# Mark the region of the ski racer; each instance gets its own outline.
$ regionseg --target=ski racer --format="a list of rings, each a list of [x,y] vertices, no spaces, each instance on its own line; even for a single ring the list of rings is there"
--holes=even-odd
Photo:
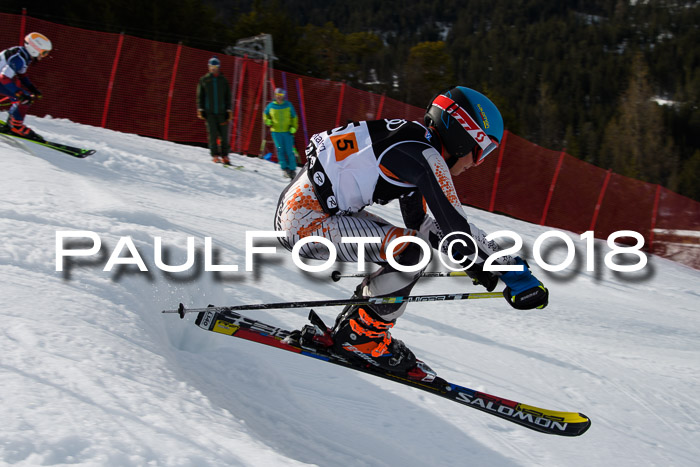
[[[44,139],[24,124],[24,119],[31,103],[42,97],[41,92],[35,87],[26,75],[29,65],[48,56],[52,49],[51,41],[44,35],[36,32],[32,32],[25,36],[24,45],[12,47],[0,52],[0,94],[10,101],[9,118],[3,131],[19,136],[44,142]]]
[[[306,151],[308,162],[280,196],[275,219],[276,230],[287,233],[279,240],[289,251],[305,236],[320,236],[332,242],[341,261],[357,263],[361,243],[342,243],[346,237],[379,237],[380,243],[365,243],[364,258],[382,266],[358,284],[354,297],[407,296],[416,283],[423,269],[410,273],[399,271],[387,262],[387,246],[392,239],[403,236],[418,236],[434,248],[440,248],[465,267],[474,262],[467,272],[474,282],[493,291],[500,278],[506,285],[503,294],[508,303],[516,309],[544,308],[548,303],[549,291],[532,274],[526,262],[519,257],[501,256],[496,259],[495,265],[521,266],[520,271],[492,272],[483,270],[484,260],[501,249],[496,242],[485,240],[486,234],[467,219],[456,192],[452,178],[465,170],[478,165],[497,148],[504,131],[503,120],[497,107],[484,95],[470,88],[460,86],[438,93],[427,106],[423,124],[398,119],[354,122],[312,137]],[[397,374],[412,376],[421,375],[414,353],[400,340],[392,338],[389,331],[404,311],[406,303],[375,305],[347,306],[338,316],[332,331],[334,351],[350,360],[362,361]],[[374,203],[385,204],[398,198],[405,227],[395,226],[364,209]],[[416,242],[404,242],[394,249],[393,257],[400,266],[415,266],[422,263],[423,250]],[[320,243],[309,242],[300,247],[299,256],[326,261],[330,250]],[[464,243],[453,242],[451,251],[439,242],[450,234]]]

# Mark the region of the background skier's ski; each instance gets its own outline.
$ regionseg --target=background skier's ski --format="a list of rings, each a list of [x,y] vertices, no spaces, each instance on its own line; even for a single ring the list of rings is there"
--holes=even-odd
[[[20,140],[29,142],[46,147],[77,158],[85,158],[95,153],[97,150],[80,148],[67,145],[60,143],[45,140],[43,141],[29,138],[25,138],[10,132],[7,129],[6,123],[2,120],[0,120],[0,134]]]

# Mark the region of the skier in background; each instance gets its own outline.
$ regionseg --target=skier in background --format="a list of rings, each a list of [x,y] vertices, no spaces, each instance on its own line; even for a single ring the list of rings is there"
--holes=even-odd
[[[532,274],[526,262],[519,257],[499,256],[494,265],[517,266],[519,270],[504,272],[491,272],[483,270],[484,260],[501,249],[496,242],[485,240],[487,234],[468,221],[456,192],[452,178],[479,164],[499,146],[504,130],[501,114],[489,99],[475,90],[460,86],[439,93],[429,104],[422,124],[399,119],[356,122],[313,136],[306,151],[308,161],[298,176],[281,194],[275,220],[276,230],[287,232],[280,242],[289,250],[301,239],[308,236],[324,237],[333,243],[341,261],[358,262],[359,243],[342,243],[342,237],[378,237],[381,243],[368,243],[364,248],[365,259],[382,266],[358,285],[353,297],[408,296],[424,268],[414,273],[401,272],[387,263],[387,245],[393,239],[403,236],[418,236],[434,248],[448,249],[439,242],[448,235],[464,241],[463,246],[454,242],[451,253],[454,261],[465,267],[474,262],[467,272],[474,282],[493,291],[500,278],[506,285],[503,295],[509,304],[518,309],[544,308],[548,302],[548,290]],[[395,373],[419,379],[425,376],[426,368],[403,342],[392,338],[389,331],[404,311],[406,303],[347,306],[338,316],[332,331],[334,351],[352,360],[361,361]],[[375,203],[384,204],[395,199],[399,200],[405,228],[395,226],[363,209]],[[395,261],[402,266],[422,265],[423,251],[418,243],[400,243],[393,253]],[[299,252],[304,258],[328,260],[329,249],[318,243],[305,243]],[[297,332],[300,339],[310,338]]]
[[[43,96],[26,75],[29,66],[35,62],[39,61],[48,56],[52,49],[52,43],[45,35],[33,32],[25,36],[24,45],[12,47],[0,52],[0,95],[11,102],[8,120],[4,126],[0,127],[1,131],[18,136],[43,142],[43,138],[23,123],[30,105]]]
[[[298,119],[297,115],[293,106],[286,98],[286,91],[280,87],[275,90],[275,100],[267,105],[264,111],[264,119],[265,123],[270,129],[275,146],[280,167],[287,177],[293,179],[296,175],[296,157],[294,153],[294,135],[297,131]]]
[[[230,87],[225,77],[220,74],[220,60],[214,56],[208,62],[208,73],[200,78],[197,89],[197,117],[206,121],[206,126],[208,134],[208,143],[213,162],[229,165],[230,161],[228,155],[230,150],[229,131],[229,123],[232,118]]]

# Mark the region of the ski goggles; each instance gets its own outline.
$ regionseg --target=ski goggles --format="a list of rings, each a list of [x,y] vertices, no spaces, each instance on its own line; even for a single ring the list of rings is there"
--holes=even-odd
[[[498,142],[490,138],[481,128],[466,110],[449,97],[441,94],[433,100],[432,104],[446,112],[455,119],[474,140],[477,144],[472,151],[472,154],[475,165],[481,164],[485,158],[495,150],[498,146]]]
[[[476,166],[480,165],[488,155],[492,153],[495,149],[499,147],[498,141],[492,140],[490,144],[485,151],[481,146],[477,145],[473,148],[472,153],[473,161]]]

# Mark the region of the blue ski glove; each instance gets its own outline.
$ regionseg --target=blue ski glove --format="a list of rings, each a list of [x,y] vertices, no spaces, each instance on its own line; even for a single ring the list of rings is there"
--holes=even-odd
[[[510,271],[501,275],[501,279],[507,286],[503,292],[504,297],[512,307],[522,310],[532,309],[534,308],[541,309],[547,306],[549,293],[542,283],[534,277],[529,269],[529,265],[519,257],[516,257],[516,264],[524,266],[524,271]]]

